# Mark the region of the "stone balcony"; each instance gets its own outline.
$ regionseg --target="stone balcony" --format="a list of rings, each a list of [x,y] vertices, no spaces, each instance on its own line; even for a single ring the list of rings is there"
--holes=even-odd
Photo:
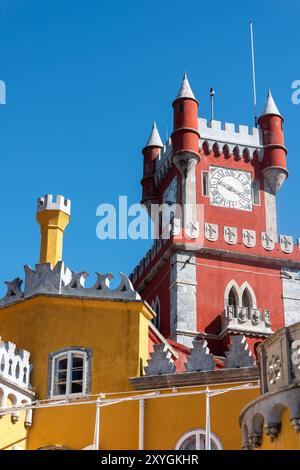
[[[300,322],[296,324],[280,329],[275,334],[259,347],[260,373],[262,393],[274,392],[295,384],[300,382]]]
[[[261,336],[268,336],[272,334],[270,315],[268,310],[262,310],[257,308],[237,307],[231,305],[226,307],[222,314],[222,330],[220,336],[222,337],[231,332],[256,335]]]
[[[281,329],[258,346],[257,351],[260,376],[261,390],[262,395],[247,406],[242,412],[240,418],[240,422],[243,438],[243,447],[247,449],[261,446],[263,439],[263,432],[269,437],[272,443],[275,440],[281,431],[281,416],[284,410],[288,409],[292,426],[298,434],[300,431],[300,323],[295,324]]]

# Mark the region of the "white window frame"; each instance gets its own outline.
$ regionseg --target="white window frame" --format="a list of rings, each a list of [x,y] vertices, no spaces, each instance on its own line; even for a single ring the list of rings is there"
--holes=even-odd
[[[51,354],[50,363],[49,365],[51,369],[49,393],[50,398],[77,397],[88,394],[88,376],[91,372],[88,366],[88,359],[89,351],[82,348],[66,348],[68,349],[61,350],[56,353]],[[54,394],[54,387],[55,369],[57,362],[63,358],[67,358],[67,366],[66,389],[66,394]],[[82,392],[71,393],[72,377],[72,357],[79,357],[83,359],[82,389]]]
[[[186,441],[189,437],[194,436],[196,437],[196,449],[194,450],[203,450],[205,449],[201,449],[200,441],[201,443],[200,437],[203,436],[205,440],[206,432],[204,429],[197,428],[186,433],[179,439],[176,445],[175,450],[180,450],[181,445]],[[216,445],[217,449],[215,450],[223,450],[224,448],[222,443],[220,439],[215,433],[211,432],[210,431],[211,441]]]
[[[201,184],[202,196],[205,197],[210,197],[210,174],[208,170],[202,170],[201,173]],[[207,194],[204,194],[204,177],[205,173],[207,176]]]

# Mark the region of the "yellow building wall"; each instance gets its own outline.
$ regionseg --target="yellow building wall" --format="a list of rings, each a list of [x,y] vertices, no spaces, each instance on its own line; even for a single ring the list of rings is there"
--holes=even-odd
[[[205,429],[205,395],[200,395],[146,399],[144,429],[144,446],[145,450],[175,449],[178,440],[187,432],[197,428]],[[72,449],[81,449],[93,444],[96,409],[96,404],[51,408],[34,411],[34,417],[33,426],[30,432],[28,448],[33,449],[51,445],[60,445]],[[100,450],[138,450],[139,434],[139,401],[131,401],[102,407],[100,413]],[[211,398],[211,431],[217,434],[226,449],[241,449],[241,435],[238,422],[238,418],[241,410],[248,402],[256,398],[258,394],[258,390],[246,390],[242,391],[231,392]],[[116,395],[107,395],[106,398],[112,398],[129,396],[130,393]],[[204,389],[193,387],[192,391]],[[188,390],[179,388],[178,392]]]
[[[89,348],[93,350],[92,365],[96,364],[97,370],[93,369],[92,384],[92,393],[119,391],[129,389],[128,377],[139,376],[142,368],[146,365],[148,354],[148,341],[144,339],[148,326],[148,319],[152,317],[149,310],[145,308],[142,302],[111,301],[39,296],[0,310],[1,335],[4,340],[8,340],[17,344],[18,348],[28,350],[31,355],[30,359],[34,366],[31,379],[39,399],[46,398],[48,374],[48,354],[69,346],[79,346]]]
[[[289,410],[284,410],[281,417],[281,429],[279,434],[277,438],[272,442],[271,442],[269,437],[263,434],[263,439],[261,447],[257,448],[257,450],[300,450],[300,434],[295,431],[290,421],[291,416],[290,415]]]
[[[27,433],[28,433],[24,427],[25,412],[20,412],[19,419],[15,424],[12,424],[10,415],[6,415],[1,417],[0,422],[0,450],[12,450],[15,445],[20,449],[25,450],[27,446]],[[8,399],[6,406],[10,407],[12,403]]]
[[[122,396],[134,393],[129,383],[129,377],[140,376],[148,358],[148,322],[152,315],[142,302],[110,301],[44,296],[38,296],[0,310],[1,335],[3,339],[11,341],[31,353],[31,361],[34,366],[31,379],[39,400],[46,399],[48,375],[48,354],[71,345],[92,348],[92,394],[106,393],[106,399],[111,393],[122,392]],[[204,395],[194,396],[176,397],[147,400],[145,410],[145,449],[174,449],[179,438],[187,432],[195,428],[205,428],[205,402]],[[28,449],[36,449],[47,446],[58,445],[73,449],[81,449],[93,444],[96,404],[51,408],[34,410],[33,423],[28,435]],[[137,449],[139,432],[139,401],[133,401],[101,408],[100,448],[108,450],[117,449]],[[241,435],[239,427],[239,414],[243,407],[258,396],[258,390],[244,390],[229,393],[211,398],[211,430],[218,435],[226,449],[241,449]],[[17,434],[3,440],[1,432],[0,445],[3,448],[19,438]],[[20,436],[24,438],[24,429],[20,429]],[[3,418],[0,423],[4,423],[11,418]],[[192,389],[203,390],[201,386]],[[7,427],[13,426],[7,422]]]

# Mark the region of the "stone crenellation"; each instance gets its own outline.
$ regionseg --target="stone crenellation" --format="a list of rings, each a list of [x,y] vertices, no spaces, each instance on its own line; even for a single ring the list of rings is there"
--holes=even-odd
[[[40,212],[48,210],[57,210],[62,211],[70,215],[71,211],[71,201],[63,196],[59,195],[58,194],[55,198],[52,194],[48,194],[43,197],[39,197],[37,201],[37,212]]]
[[[198,118],[198,128],[200,136],[199,146],[209,152],[214,150],[218,154],[225,153],[223,154],[234,155],[239,159],[246,155],[250,160],[257,154],[258,160],[262,162],[264,155],[264,150],[261,129],[242,125],[214,120],[209,120],[205,118]],[[156,161],[156,166],[155,183],[158,184],[164,177],[172,166],[172,143],[171,138],[168,138],[163,148],[162,148]]]
[[[0,308],[21,300],[40,294],[65,295],[76,295],[82,297],[99,298],[125,300],[140,300],[139,294],[135,291],[131,282],[125,274],[120,273],[121,281],[118,287],[114,289],[110,289],[110,281],[114,276],[110,273],[102,274],[96,272],[97,278],[95,284],[91,287],[85,287],[85,281],[89,275],[87,272],[75,272],[66,267],[63,262],[58,262],[53,269],[49,263],[35,265],[35,271],[28,265],[24,266],[25,274],[25,286],[24,291],[21,290],[22,280],[17,278],[11,282],[6,282],[7,288],[7,293],[0,301]]]
[[[24,388],[30,388],[30,375],[32,368],[31,364],[29,363],[30,353],[23,349],[17,349],[15,343],[0,341],[0,376],[7,380]]]
[[[155,183],[158,184],[168,172],[172,165],[172,144],[171,137],[170,139],[169,137],[164,146],[161,150],[156,161]]]
[[[140,262],[134,269],[132,273],[130,274],[129,278],[134,284],[138,278],[142,276],[146,269],[159,253],[163,245],[164,246],[168,240],[168,238],[161,238],[156,240],[155,240],[152,246],[145,255]]]
[[[224,368],[226,369],[230,368],[253,367],[255,360],[250,350],[245,336],[243,335],[231,336],[231,343],[229,346],[229,350],[225,352]]]
[[[193,342],[193,347],[191,353],[188,357],[187,362],[185,366],[187,372],[203,371],[214,370],[216,365],[214,357],[209,350],[207,341],[203,340],[195,339]]]
[[[198,118],[198,127],[201,139],[225,143],[236,146],[237,145],[243,147],[249,148],[263,149],[263,144],[261,130],[257,128],[250,127],[243,125],[239,125],[232,123],[223,122],[215,120],[208,120],[205,118]]]
[[[171,356],[172,355],[169,349],[167,344],[163,343],[154,345],[154,350],[150,354],[150,359],[148,360],[148,364],[145,368],[146,375],[154,375],[171,374],[175,373],[175,367],[174,362]]]

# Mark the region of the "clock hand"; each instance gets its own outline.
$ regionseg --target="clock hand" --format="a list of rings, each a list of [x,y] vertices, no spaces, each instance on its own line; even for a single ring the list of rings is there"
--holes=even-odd
[[[220,180],[218,184],[222,186],[226,189],[233,192],[239,196],[239,197],[243,197],[244,195],[244,194],[240,192],[230,185],[227,184],[221,181]]]

